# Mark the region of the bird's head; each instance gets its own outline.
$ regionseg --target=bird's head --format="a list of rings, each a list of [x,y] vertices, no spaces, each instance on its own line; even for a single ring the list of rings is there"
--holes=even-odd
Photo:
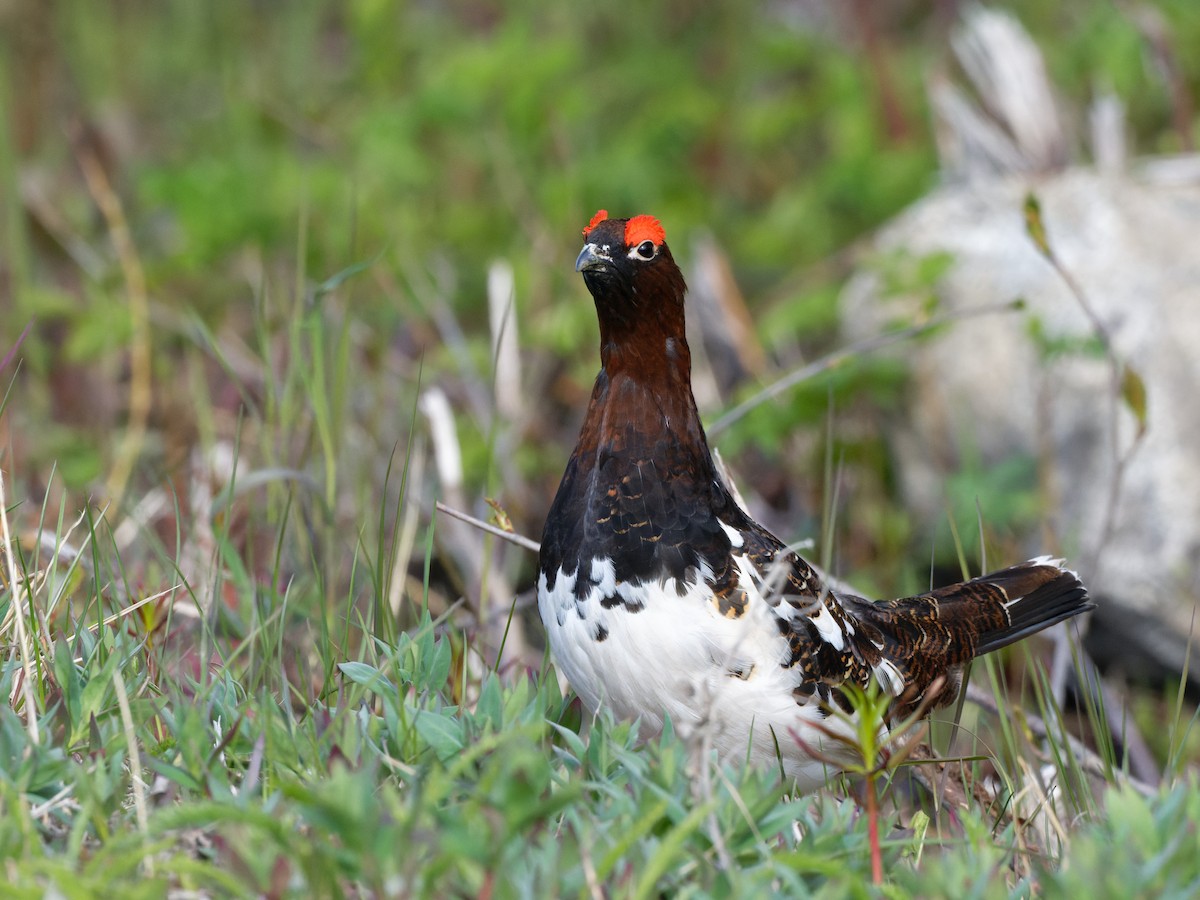
[[[609,219],[606,211],[600,210],[583,230],[585,243],[576,261],[576,271],[580,272],[595,301],[604,342],[631,340],[636,334],[648,339],[657,334],[682,340],[684,332],[683,304],[686,287],[683,277],[670,252],[662,225],[652,216],[640,215],[627,219]]]

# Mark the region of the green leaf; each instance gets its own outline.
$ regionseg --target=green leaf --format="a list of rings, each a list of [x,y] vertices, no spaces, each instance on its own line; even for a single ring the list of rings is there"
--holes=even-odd
[[[182,768],[152,756],[147,756],[145,760],[146,764],[159,774],[189,791],[200,793],[204,790],[204,784],[191,773]]]
[[[449,641],[442,639],[433,642],[431,653],[422,654],[422,675],[421,684],[425,689],[439,691],[444,688],[449,677],[452,663],[452,648]]]
[[[641,839],[657,826],[666,814],[669,807],[669,801],[664,798],[653,803],[637,820],[626,827],[596,864],[597,875],[601,879],[607,878],[621,858]]]
[[[489,724],[494,728],[499,729],[503,724],[503,704],[499,680],[495,673],[490,673],[482,688],[475,709],[475,714],[478,721]]]
[[[561,737],[568,750],[576,761],[582,760],[586,752],[587,747],[584,741],[576,732],[557,723],[553,722],[549,722],[550,727]]]
[[[349,661],[338,664],[338,668],[346,678],[355,683],[361,685],[378,694],[394,694],[396,690],[395,685],[378,669],[366,663],[359,661]]]
[[[314,292],[315,298],[334,291],[344,283],[355,276],[365,271],[375,264],[382,257],[382,250],[368,259],[350,265],[330,277],[315,287]]]
[[[678,859],[686,853],[684,846],[688,838],[700,829],[706,816],[712,811],[713,802],[695,805],[680,823],[675,825],[664,837],[655,852],[641,872],[638,882],[633,891],[633,896],[642,898],[651,896],[659,884],[659,880],[676,864]]]
[[[60,638],[55,644],[53,663],[54,677],[63,693],[63,698],[71,730],[68,746],[73,747],[82,740],[88,729],[89,718],[81,716],[81,698],[82,682],[68,642],[65,638]]]
[[[463,750],[464,746],[462,723],[448,714],[428,711],[419,711],[416,716],[414,725],[419,735],[434,751],[440,760],[444,761],[454,756]]]
[[[1145,433],[1148,423],[1147,393],[1144,381],[1138,373],[1126,363],[1122,368],[1121,389],[1121,398],[1136,418],[1138,425],[1138,436],[1140,437]]]
[[[120,655],[115,652],[110,652],[100,670],[89,673],[88,678],[81,691],[78,716],[80,721],[89,721],[93,715],[104,719],[102,710],[107,698],[115,704],[115,697],[112,693],[112,676],[120,662]]]
[[[1048,259],[1052,258],[1053,254],[1046,231],[1039,201],[1035,194],[1031,193],[1027,194],[1024,203],[1024,214],[1027,233],[1042,254]]]

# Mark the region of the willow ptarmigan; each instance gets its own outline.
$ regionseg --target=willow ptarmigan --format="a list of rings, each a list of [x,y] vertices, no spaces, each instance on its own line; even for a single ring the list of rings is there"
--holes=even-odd
[[[655,218],[611,219],[601,210],[584,231],[585,244],[576,262],[598,310],[601,364],[584,422],[546,522],[540,550],[538,604],[556,662],[589,711],[608,706],[618,718],[640,719],[644,733],[656,733],[668,716],[683,731],[705,726],[722,757],[781,764],[802,790],[817,787],[837,771],[829,762],[848,750],[813,726],[848,730],[848,721],[829,712],[841,700],[839,685],[875,681],[894,699],[893,715],[953,701],[963,664],[1092,607],[1077,576],[1045,557],[915,597],[878,603],[828,588],[809,564],[740,508],[714,465],[692,393],[684,313],[685,282]]]

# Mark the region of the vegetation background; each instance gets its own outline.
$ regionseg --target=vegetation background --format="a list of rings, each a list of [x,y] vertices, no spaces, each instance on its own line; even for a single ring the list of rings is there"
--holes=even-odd
[[[836,294],[865,235],[939,182],[924,85],[953,66],[946,42],[961,5],[953,1],[657,3],[628,7],[510,2],[253,2],[6,0],[0,3],[0,344],[1,596],[0,855],[13,896],[439,896],[737,894],[1193,896],[1200,887],[1193,706],[1172,686],[1143,689],[1133,703],[1165,776],[1160,788],[1131,783],[1099,711],[1072,713],[1100,765],[1077,759],[1063,734],[1014,712],[963,754],[998,802],[916,809],[899,789],[884,793],[883,884],[871,883],[872,825],[843,787],[808,798],[788,798],[772,774],[713,768],[671,734],[638,749],[628,727],[601,719],[588,730],[547,669],[531,597],[534,555],[432,511],[435,499],[537,538],[596,370],[594,310],[570,264],[594,209],[659,215],[679,258],[726,263],[750,314],[755,370],[702,394],[710,421],[773,377],[838,347]],[[899,402],[904,367],[866,357],[813,379],[722,432],[717,442],[763,516],[788,537],[818,539],[817,553],[865,589],[895,595],[928,582],[930,552],[952,564],[960,555],[946,523],[911,522],[899,505],[872,410]],[[1033,33],[1065,98],[1079,109],[1102,87],[1125,99],[1136,148],[1148,154],[1193,149],[1198,129],[1185,103],[1200,87],[1200,7],[1192,0],[1140,3],[1005,3]],[[990,496],[988,541],[1003,556],[1039,514],[1035,487],[1012,490],[1003,473],[965,472],[954,484],[967,506]],[[1035,661],[1021,650],[1004,670],[987,666],[995,701],[1053,726],[1060,715]],[[1060,782],[1043,796],[1022,788],[1048,763]],[[940,262],[931,260],[902,276],[932,288]]]

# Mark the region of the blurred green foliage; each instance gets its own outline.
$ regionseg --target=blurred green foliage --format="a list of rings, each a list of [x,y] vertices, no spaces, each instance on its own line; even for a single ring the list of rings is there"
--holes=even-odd
[[[888,78],[909,127],[903,137],[889,134],[854,18],[839,5],[663,2],[621,16],[602,6],[551,6],[535,2],[422,4],[371,0],[345,3],[115,2],[103,16],[86,0],[53,3],[51,46],[64,76],[54,87],[57,103],[45,110],[38,155],[57,160],[64,117],[116,118],[133,143],[120,163],[130,214],[156,299],[219,318],[247,294],[237,270],[248,251],[283,260],[302,250],[301,271],[316,280],[383,250],[385,266],[426,265],[444,257],[454,269],[454,307],[478,325],[483,266],[498,255],[514,260],[529,341],[577,346],[590,318],[568,266],[574,236],[594,208],[656,212],[678,244],[701,226],[715,231],[748,285],[770,285],[793,270],[822,260],[927,190],[935,182],[934,160],[923,97],[923,78],[946,59],[935,19],[924,19],[917,4],[880,5]],[[1170,148],[1168,99],[1131,18],[1084,1],[1047,6],[1028,1],[1010,4],[1048,47],[1052,75],[1081,103],[1096,86],[1111,85],[1127,100],[1143,147]],[[1178,47],[1193,46],[1200,30],[1188,0],[1160,2]],[[31,276],[14,291],[26,313],[42,313],[36,266],[25,265]],[[369,300],[375,324],[396,329],[415,311]],[[85,203],[69,213],[83,235],[96,235]],[[1178,62],[1193,85],[1200,81],[1200,62],[1181,53]],[[23,72],[8,72],[9,91],[21,91]],[[825,314],[814,338],[828,338],[830,318]]]
[[[526,2],[500,9],[373,3],[303,7],[279,17],[273,8],[214,3],[201,14],[182,3],[135,7],[109,31],[90,23],[79,55],[127,59],[127,65],[88,84],[95,104],[135,102],[158,133],[133,185],[146,215],[165,212],[179,229],[163,249],[171,261],[193,271],[218,265],[249,245],[289,248],[301,210],[313,221],[307,266],[317,277],[362,247],[394,246],[418,258],[443,251],[468,274],[498,254],[569,277],[565,251],[558,262],[530,253],[547,234],[564,250],[594,207],[656,211],[677,234],[705,223],[720,231],[746,265],[776,267],[819,259],[923,191],[933,159],[924,141],[891,148],[875,117],[862,113],[871,93],[856,55],[829,35],[784,27],[756,4],[651,4],[626,19],[597,7],[557,8]],[[910,88],[918,88],[920,72],[909,68]]]

